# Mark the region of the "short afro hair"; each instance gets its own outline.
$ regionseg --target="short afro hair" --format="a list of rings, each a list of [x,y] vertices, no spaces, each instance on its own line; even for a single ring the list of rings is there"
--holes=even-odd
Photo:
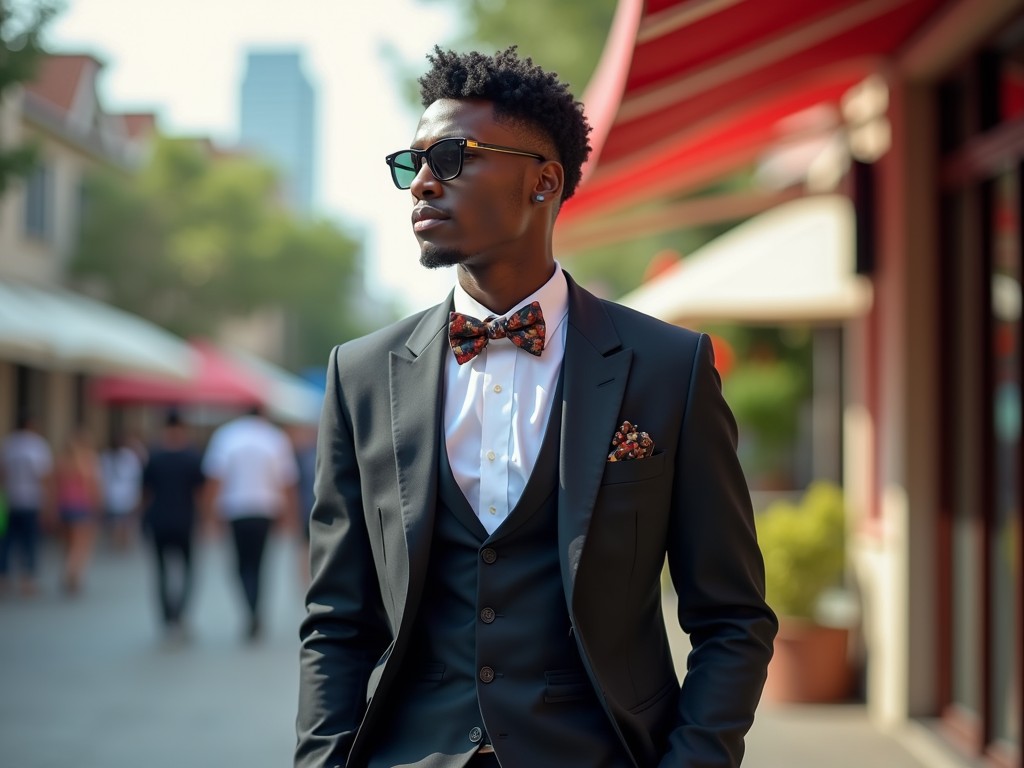
[[[573,195],[581,179],[582,166],[591,152],[588,138],[591,128],[583,112],[583,105],[575,100],[567,85],[559,81],[556,74],[546,72],[529,58],[519,58],[516,45],[489,56],[474,52],[459,54],[453,51],[444,51],[438,46],[427,57],[432,66],[419,80],[422,105],[426,108],[439,99],[478,99],[493,102],[496,117],[520,121],[540,130],[552,140],[564,170],[563,202]]]

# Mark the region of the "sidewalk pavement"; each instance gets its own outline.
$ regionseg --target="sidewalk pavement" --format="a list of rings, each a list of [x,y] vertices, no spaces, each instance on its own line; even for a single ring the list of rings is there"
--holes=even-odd
[[[80,597],[71,600],[58,591],[59,554],[48,547],[43,560],[42,594],[31,600],[7,594],[0,600],[0,764],[5,768],[162,768],[244,766],[251,768],[283,768],[291,765],[297,690],[297,626],[302,614],[298,558],[292,539],[273,539],[267,555],[265,579],[266,637],[259,645],[242,644],[243,614],[226,538],[200,547],[191,623],[192,641],[185,647],[171,648],[160,642],[149,553],[140,547],[127,554],[99,551]],[[933,763],[919,761],[895,739],[872,728],[861,705],[784,707],[762,706],[749,737],[744,768],[933,768]]]

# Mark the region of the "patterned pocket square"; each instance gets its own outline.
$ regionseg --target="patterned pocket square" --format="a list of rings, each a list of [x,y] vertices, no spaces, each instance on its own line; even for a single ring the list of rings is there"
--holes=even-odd
[[[611,442],[613,449],[609,454],[607,460],[611,462],[641,459],[648,457],[653,453],[655,445],[653,440],[647,432],[640,431],[638,427],[627,420],[623,422],[616,432]]]

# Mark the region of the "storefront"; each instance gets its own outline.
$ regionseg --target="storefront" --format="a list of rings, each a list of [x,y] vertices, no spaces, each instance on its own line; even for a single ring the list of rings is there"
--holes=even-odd
[[[1022,331],[1021,324],[1024,223],[1024,4],[1016,0],[828,0],[771,5],[745,0],[723,3],[624,0],[586,106],[594,117],[597,158],[559,219],[558,241],[565,252],[615,232],[620,237],[755,215],[760,202],[749,195],[686,198],[718,178],[756,165],[777,150],[838,146],[849,156],[841,182],[824,190],[848,196],[856,212],[854,273],[871,281],[871,309],[844,322],[843,478],[850,522],[849,560],[863,615],[865,704],[875,723],[912,736],[930,764],[1022,768],[1024,671],[1024,460],[1021,449]],[[776,207],[795,192],[792,186],[764,194],[760,201]],[[820,194],[820,179],[806,175],[798,194]]]
[[[941,651],[938,694],[941,712],[951,738],[968,751],[987,755],[996,766],[1020,766],[1021,753],[1024,634],[1022,630],[1022,555],[1024,548],[1022,509],[1021,392],[1022,388],[1021,303],[1024,185],[1024,16],[1020,16],[951,69],[937,86],[940,197],[939,236],[941,265],[942,325],[940,333],[940,414],[942,427],[939,518]]]

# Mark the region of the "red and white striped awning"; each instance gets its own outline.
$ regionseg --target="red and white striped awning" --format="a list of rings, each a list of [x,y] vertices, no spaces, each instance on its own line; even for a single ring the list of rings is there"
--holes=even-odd
[[[699,188],[755,161],[766,149],[785,141],[794,141],[835,127],[793,116],[839,112],[840,101],[847,91],[904,53],[925,26],[956,24],[941,16],[962,13],[957,3],[934,0],[785,0],[621,0],[604,53],[583,100],[594,129],[591,140],[595,150],[584,172],[584,183],[560,213],[556,235],[561,251],[570,251],[591,226],[641,204],[672,199]],[[813,109],[826,104],[831,110]]]

